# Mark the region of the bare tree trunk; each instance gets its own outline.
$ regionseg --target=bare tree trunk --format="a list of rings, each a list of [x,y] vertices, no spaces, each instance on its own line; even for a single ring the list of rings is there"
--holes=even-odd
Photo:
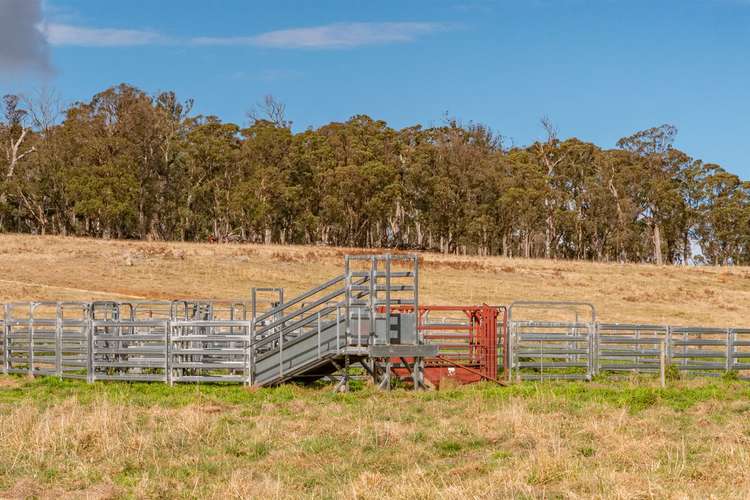
[[[524,235],[524,240],[523,242],[524,246],[524,257],[526,258],[530,258],[530,231],[526,231]]]
[[[660,224],[654,222],[653,227],[654,258],[656,265],[663,266],[662,246],[661,231]]]
[[[552,254],[552,236],[554,229],[554,221],[551,213],[549,213],[546,219],[545,242],[545,258],[550,259]],[[547,202],[545,199],[545,206]]]

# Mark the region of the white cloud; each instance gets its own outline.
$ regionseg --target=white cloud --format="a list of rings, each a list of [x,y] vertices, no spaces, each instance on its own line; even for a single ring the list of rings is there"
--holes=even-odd
[[[414,41],[417,37],[441,30],[445,26],[437,23],[421,22],[390,22],[386,23],[339,23],[314,27],[287,29],[268,32],[253,36],[227,37],[197,37],[190,40],[197,45],[247,45],[273,48],[296,49],[307,49],[348,48],[360,46]]]
[[[250,36],[171,38],[154,31],[87,27],[64,23],[44,22],[37,27],[51,46],[119,47],[164,44],[181,44],[203,46],[252,46],[285,49],[325,49],[348,48],[369,45],[412,42],[419,37],[447,28],[444,24],[425,22],[341,23],[310,27],[272,31]]]
[[[39,28],[46,38],[49,44],[55,46],[115,47],[128,46],[141,46],[168,42],[167,38],[155,32],[138,30],[102,28],[94,28],[54,23],[44,23]]]

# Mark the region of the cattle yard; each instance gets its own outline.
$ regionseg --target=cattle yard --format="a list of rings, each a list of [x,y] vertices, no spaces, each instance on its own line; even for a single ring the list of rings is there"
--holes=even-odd
[[[397,385],[418,389],[439,387],[446,379],[458,383],[564,379],[591,380],[602,373],[664,373],[670,369],[689,376],[730,376],[750,379],[750,329],[738,327],[690,326],[650,323],[600,322],[595,305],[586,302],[525,300],[503,305],[425,305],[420,303],[419,257],[406,254],[344,255],[341,274],[288,299],[283,287],[254,287],[243,300],[120,300],[7,303],[0,310],[0,325],[3,373],[53,376],[94,381],[110,380],[174,383],[238,383],[253,386],[271,386],[289,382],[331,381],[338,392],[347,389],[352,378],[370,378],[376,387],[387,390]]]

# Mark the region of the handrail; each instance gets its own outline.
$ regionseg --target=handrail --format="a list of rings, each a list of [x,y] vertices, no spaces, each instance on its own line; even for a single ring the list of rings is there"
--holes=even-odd
[[[333,278],[326,282],[308,291],[303,293],[283,304],[281,304],[275,307],[255,318],[256,322],[262,321],[294,305],[315,294],[340,282],[345,280],[346,276],[342,274]]]
[[[282,336],[300,328],[306,326],[316,320],[319,314],[315,313],[305,317],[291,324],[286,326],[281,330],[272,335],[270,335],[256,341],[256,347],[264,346],[277,340]],[[339,303],[335,306],[333,306],[322,309],[321,311],[326,311],[326,315],[343,306],[343,303]],[[331,322],[335,322],[335,320],[331,320]]]
[[[341,288],[329,293],[323,297],[300,308],[285,316],[276,319],[270,323],[256,330],[255,334],[260,335],[279,326],[279,324],[283,324],[294,318],[303,314],[321,305],[331,301],[332,299],[345,293],[345,289]],[[256,325],[258,324],[258,320],[256,318]]]
[[[256,330],[256,334],[260,335],[285,323],[292,319],[313,309],[337,297],[346,293],[346,288],[343,287],[331,292],[320,298],[303,306],[287,315],[279,318],[275,318],[272,322]],[[336,284],[345,278],[343,275],[328,281],[324,284],[298,296],[286,303],[280,305],[255,319],[256,325],[260,322],[272,315],[285,310],[292,306],[301,302],[305,299],[322,291]],[[357,285],[367,281],[367,278],[357,281]],[[358,294],[357,298],[364,295]]]

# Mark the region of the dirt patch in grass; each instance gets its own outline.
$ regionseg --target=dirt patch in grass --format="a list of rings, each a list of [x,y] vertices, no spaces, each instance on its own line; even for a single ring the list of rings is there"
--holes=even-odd
[[[0,389],[6,389],[10,388],[11,389],[20,387],[21,385],[20,379],[18,377],[4,376],[0,375]]]

